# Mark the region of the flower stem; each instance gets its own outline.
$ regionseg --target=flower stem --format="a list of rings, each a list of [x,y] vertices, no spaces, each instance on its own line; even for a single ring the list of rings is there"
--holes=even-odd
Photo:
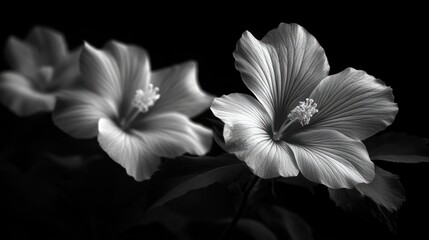
[[[249,185],[245,191],[240,203],[239,208],[231,222],[223,233],[220,239],[225,240],[227,240],[232,231],[236,226],[238,222],[246,207],[249,195],[253,188],[260,179],[258,176],[254,175],[254,177]]]

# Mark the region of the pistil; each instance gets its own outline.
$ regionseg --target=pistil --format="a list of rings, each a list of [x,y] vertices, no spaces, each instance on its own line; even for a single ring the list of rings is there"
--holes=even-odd
[[[274,133],[273,138],[276,141],[281,139],[282,138],[284,133],[289,126],[296,121],[299,121],[302,127],[308,124],[309,124],[311,118],[314,114],[318,112],[317,105],[314,101],[315,100],[311,99],[308,98],[304,101],[299,102],[299,105],[294,108],[288,115],[288,119],[282,124],[279,130]]]

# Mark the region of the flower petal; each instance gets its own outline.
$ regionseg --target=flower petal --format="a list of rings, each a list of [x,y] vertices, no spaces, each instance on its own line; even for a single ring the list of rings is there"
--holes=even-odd
[[[399,176],[393,174],[379,167],[375,167],[375,172],[376,174],[374,180],[367,184],[359,184],[355,187],[360,193],[370,198],[378,204],[385,207],[390,211],[398,210],[405,200],[404,189],[402,185],[399,180]]]
[[[255,139],[261,139],[265,140],[269,138],[268,132],[271,127],[271,120],[267,113],[261,104],[253,97],[245,94],[233,93],[234,94],[225,95],[219,98],[214,99],[211,106],[211,110],[215,116],[222,120],[225,124],[223,133],[226,146],[229,152],[233,152],[249,150],[250,146],[247,141],[251,142]]]
[[[145,89],[148,85],[150,70],[148,57],[145,51],[138,47],[131,45],[127,45],[114,41],[108,42],[103,50],[98,50],[92,47],[88,44],[85,44],[81,57],[81,72],[86,82],[91,90],[106,98],[110,98],[120,106],[121,115],[126,114],[135,94],[135,91],[141,88]]]
[[[286,177],[290,177],[297,176],[299,172],[297,167],[295,158],[294,154],[288,144],[282,141],[275,142],[270,139],[264,139],[266,140],[259,139],[255,140],[249,144],[251,144],[249,150],[238,152],[235,153],[238,158],[243,160],[251,168],[255,175],[265,179],[279,177],[279,176]]]
[[[327,76],[329,70],[329,66],[324,51],[315,38],[303,28],[296,24],[287,24],[283,23],[276,29],[272,30],[260,41],[254,38],[249,32],[245,32],[237,44],[237,46],[234,56],[236,60],[236,67],[241,73],[243,80],[248,88],[252,91],[268,112],[274,121],[274,129],[278,129],[287,118],[288,113],[301,101],[305,99],[323,78]]]
[[[140,138],[145,149],[147,151],[158,156],[173,158],[181,155],[187,153],[198,155],[204,155],[209,151],[212,143],[212,131],[198,124],[193,123],[189,118],[182,114],[172,112],[167,113],[155,114],[142,118],[131,126],[130,133]]]
[[[166,112],[173,111],[185,114],[190,117],[194,117],[210,106],[213,99],[210,95],[204,92],[200,87],[197,80],[197,64],[192,61],[191,62],[187,62],[153,72],[151,76],[151,82],[160,89],[159,93],[161,97],[156,103],[151,112]]]
[[[374,164],[371,162],[364,144],[360,141],[352,139],[336,131],[330,130],[307,130],[288,137],[287,141],[295,156],[298,167],[302,174],[311,181],[323,184],[331,188],[351,188],[360,183],[368,183],[372,181],[374,177]]]
[[[5,50],[6,59],[12,69],[23,74],[28,77],[28,76],[32,76],[36,72],[38,67],[37,62],[35,58],[35,53],[33,47],[27,43],[20,40],[13,36],[12,36],[7,39]]]
[[[55,30],[44,27],[34,27],[31,31],[27,37],[26,41],[33,46],[36,54],[36,58],[40,66],[47,65],[56,66],[62,59],[66,57],[68,51],[66,42],[63,35]]]
[[[120,71],[115,59],[108,53],[104,51],[98,50],[93,47],[86,42],[81,53],[80,62],[80,70],[84,79],[85,83],[89,89],[101,96],[119,105],[122,95],[120,79]]]
[[[43,112],[50,111],[54,108],[55,104],[55,95],[48,93],[44,93],[36,91],[32,86],[28,79],[21,75],[13,72],[4,72],[0,74],[0,102],[7,107],[12,111],[19,116],[28,116],[39,112]]]
[[[73,84],[78,76],[80,75],[79,63],[79,59],[81,54],[81,48],[78,49],[72,52],[60,63],[59,64],[55,70],[53,78],[54,80],[50,83],[50,87],[54,89],[61,89],[69,86]]]
[[[60,93],[57,98],[57,104],[53,113],[53,120],[58,127],[72,136],[76,138],[91,138],[97,136],[98,128],[98,122],[100,118],[113,118],[117,116],[117,110],[116,106],[113,102],[109,102],[109,99],[105,99],[92,92],[85,90],[80,90],[78,91],[65,91]]]
[[[148,87],[150,72],[150,64],[148,55],[144,49],[133,45],[128,45],[115,41],[109,41],[105,47],[106,51],[110,53],[117,65],[119,70],[119,82],[122,93],[121,105],[120,110],[123,114],[127,113],[135,94],[138,89],[145,89]]]
[[[263,178],[270,178],[280,176],[295,176],[299,173],[292,152],[285,142],[273,142],[268,132],[271,128],[271,124],[270,118],[261,104],[253,97],[243,94],[230,94],[214,100],[211,107],[212,112],[225,123],[224,130],[224,135],[226,147],[229,152],[235,153],[238,158],[246,162],[249,167],[253,170],[255,174]]]
[[[139,137],[129,134],[118,128],[116,124],[109,119],[105,118],[101,118],[98,123],[98,141],[105,152],[115,161],[125,168],[128,175],[132,176],[138,181],[149,179],[156,170],[160,162],[160,158],[149,152],[145,145]]]
[[[310,96],[318,105],[319,112],[314,115],[310,122],[309,128],[326,128],[336,130],[352,138],[362,140],[382,130],[392,123],[398,111],[397,104],[393,102],[392,88],[386,86],[383,82],[367,74],[363,71],[359,71],[352,68],[348,68],[340,73],[325,78],[317,87]]]

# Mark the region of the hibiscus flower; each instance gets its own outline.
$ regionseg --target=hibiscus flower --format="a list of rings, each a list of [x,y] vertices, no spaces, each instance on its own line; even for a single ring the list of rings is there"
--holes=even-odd
[[[267,178],[296,176],[300,173],[312,181],[323,184],[331,188],[351,188],[360,183],[370,183],[375,176],[374,166],[365,147],[361,141],[381,130],[392,123],[398,111],[397,105],[393,101],[392,90],[381,81],[362,71],[349,68],[337,74],[328,76],[329,66],[324,51],[315,38],[298,24],[283,24],[271,31],[260,41],[254,38],[247,30],[238,42],[234,54],[236,65],[245,84],[256,97],[237,93],[222,96],[214,100],[211,107],[212,112],[225,123],[224,133],[226,148],[249,166],[258,177]]]
[[[112,41],[106,44],[104,50],[98,50],[86,43],[83,49],[80,60],[80,67],[85,88],[77,91],[68,91],[61,94],[53,114],[54,122],[64,131],[77,138],[88,138],[97,137],[101,147],[112,159],[122,165],[130,176],[139,181],[148,179],[157,168],[161,157],[173,158],[186,153],[201,155],[206,153],[210,148],[212,140],[212,131],[188,119],[197,115],[210,106],[213,98],[201,90],[197,82],[195,62],[189,62],[152,72],[146,52],[139,47]]]
[[[6,59],[12,69],[1,73],[0,76],[0,102],[12,111],[19,116],[28,116],[40,112],[52,111],[55,105],[56,99],[58,92],[73,85],[79,77],[78,59],[79,55],[79,50],[68,52],[67,45],[62,34],[48,28],[40,27],[33,28],[24,41],[20,40],[13,36],[9,37],[6,44]]]

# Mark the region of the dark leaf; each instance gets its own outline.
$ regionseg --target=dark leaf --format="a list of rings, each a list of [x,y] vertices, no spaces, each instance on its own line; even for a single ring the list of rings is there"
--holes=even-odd
[[[303,240],[309,240],[313,239],[312,231],[310,227],[300,216],[281,207],[273,205],[274,206],[267,206],[261,207],[259,213],[264,223],[277,233],[280,239]]]
[[[367,147],[371,160],[380,160],[392,162],[406,163],[410,163],[429,162],[429,139],[416,136],[411,136],[404,133],[394,133],[390,132],[379,136],[375,136],[368,139],[364,141],[366,147]]]
[[[376,174],[374,179],[371,183],[367,184],[359,184],[355,187],[361,194],[368,197],[378,204],[386,208],[387,210],[392,211],[398,210],[402,205],[405,200],[405,190],[402,185],[400,181],[398,176],[386,171],[381,168],[376,166],[375,171]]]
[[[167,208],[174,212],[196,221],[214,221],[232,216],[236,211],[240,196],[237,192],[233,191],[218,182],[204,188],[189,191],[183,195],[168,202],[163,206],[161,208]],[[149,211],[153,211],[159,208],[154,208]]]
[[[310,192],[314,194],[315,191],[314,188],[319,185],[318,184],[311,181],[306,178],[301,174],[297,175],[299,176],[293,177],[284,177],[278,178],[278,180],[276,181],[281,182],[290,185],[301,187],[308,189]]]
[[[260,239],[269,240],[274,240],[278,238],[274,235],[274,234],[267,226],[260,222],[252,219],[250,219],[243,218],[238,221],[237,225],[237,229],[244,234],[248,236],[249,237],[244,239],[252,239],[256,240]]]
[[[261,239],[268,240],[274,240],[278,239],[272,231],[264,224],[256,220],[247,218],[242,218],[238,221],[236,226],[227,239],[240,239],[257,240]],[[196,239],[215,240],[222,239],[222,234],[228,226],[232,220],[231,218],[221,220],[217,221],[195,221],[189,225],[188,230],[191,235],[191,239]]]
[[[116,239],[121,240],[138,240],[143,239],[147,240],[154,239],[152,240],[163,239],[169,239],[173,240],[176,239],[180,239],[176,235],[169,231],[166,227],[159,223],[154,222],[148,224],[135,226],[126,231],[117,237]]]
[[[190,219],[187,217],[170,210],[170,209],[165,207],[163,208],[157,208],[146,212],[142,217],[136,229],[132,229],[132,235],[140,236],[142,240],[148,238],[148,236],[144,236],[144,234],[149,232],[153,232],[154,239],[183,239],[186,234],[184,230],[186,226],[190,223]],[[156,226],[164,228],[168,233],[166,234],[175,236],[177,238],[172,238],[164,237],[166,233],[161,233],[156,231],[152,231],[146,228],[149,226]],[[130,233],[125,230],[126,236]],[[145,229],[147,231],[141,231]]]
[[[392,174],[376,166],[376,176],[370,184],[359,184],[356,188],[350,189],[329,189],[330,198],[336,203],[336,205],[346,210],[361,214],[365,217],[370,216],[377,219],[381,222],[384,222],[392,232],[396,232],[396,210],[405,202],[404,189],[397,175]]]
[[[192,190],[203,188],[217,182],[224,184],[228,184],[239,180],[245,175],[250,173],[246,165],[241,161],[232,155],[226,154],[216,157],[182,157],[175,159],[169,159],[164,162],[148,183],[150,188],[147,194],[146,205],[149,208],[160,206],[173,199],[179,197]]]

